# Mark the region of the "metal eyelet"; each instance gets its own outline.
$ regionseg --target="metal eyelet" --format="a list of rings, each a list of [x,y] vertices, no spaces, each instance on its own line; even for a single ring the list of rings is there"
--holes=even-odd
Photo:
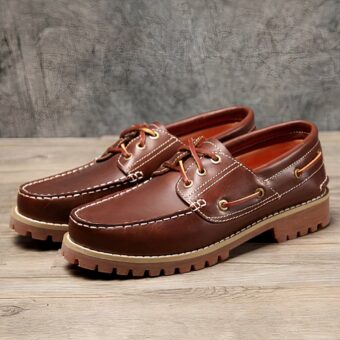
[[[129,156],[124,156],[125,161],[126,160],[130,160],[132,158],[132,154],[127,155]]]
[[[142,147],[139,142],[137,145],[138,150],[139,149],[145,149],[146,144],[145,143]]]
[[[157,131],[153,131],[155,134],[152,136],[149,137],[152,139],[158,139],[160,135],[159,134]]]
[[[212,157],[211,160],[211,162],[214,164],[219,164],[221,161],[221,157],[219,155],[215,155],[217,159],[215,161]]]
[[[297,168],[294,170],[294,174],[296,178],[300,178],[301,174],[300,175],[300,170],[301,169]]]
[[[218,205],[219,209],[223,211],[227,211],[229,208],[226,204],[229,202],[225,199],[222,199],[218,201]]]
[[[265,190],[264,189],[260,187],[261,188],[257,188],[255,192],[259,193],[259,197],[263,197],[265,194]]]
[[[203,169],[203,172],[200,172],[199,169],[196,169],[196,173],[200,176],[205,176],[207,173],[206,169]]]
[[[184,183],[184,187],[187,188],[188,188],[192,187],[193,183],[192,179],[189,183],[189,184]]]

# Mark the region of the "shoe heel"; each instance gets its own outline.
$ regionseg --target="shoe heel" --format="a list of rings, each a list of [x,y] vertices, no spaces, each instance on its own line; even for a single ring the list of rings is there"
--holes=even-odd
[[[272,229],[274,238],[278,242],[283,242],[289,240],[312,233],[324,228],[328,225],[330,221],[329,206],[329,193],[327,196],[320,199],[320,202],[316,203],[315,201],[310,203],[306,205],[305,209],[301,209],[295,212],[276,221]]]

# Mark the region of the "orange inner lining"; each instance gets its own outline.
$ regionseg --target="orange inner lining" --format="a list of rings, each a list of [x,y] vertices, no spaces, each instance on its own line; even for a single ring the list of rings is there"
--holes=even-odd
[[[298,139],[282,142],[268,146],[261,147],[257,149],[244,153],[236,157],[243,164],[254,171],[259,169],[259,168],[263,167],[272,162],[277,158],[283,155],[291,150],[295,147],[303,143],[303,139]]]

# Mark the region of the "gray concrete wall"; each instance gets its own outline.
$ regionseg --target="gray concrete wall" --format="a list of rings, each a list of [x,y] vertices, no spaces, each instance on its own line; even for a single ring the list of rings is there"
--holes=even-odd
[[[159,120],[166,122],[197,112],[241,103],[254,107],[259,127],[289,119],[306,118],[315,121],[321,129],[340,129],[340,1],[336,0],[153,0],[102,0],[96,1],[72,0],[0,0],[0,136],[91,136],[115,133],[133,122]]]

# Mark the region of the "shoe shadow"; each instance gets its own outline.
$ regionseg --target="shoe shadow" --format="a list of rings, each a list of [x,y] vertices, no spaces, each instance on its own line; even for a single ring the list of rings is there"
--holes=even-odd
[[[249,252],[254,251],[261,248],[273,243],[273,235],[271,231],[270,230],[268,231],[263,233],[257,236],[245,243],[239,246],[230,252],[229,260],[230,259],[235,258]]]
[[[108,281],[114,281],[112,280],[120,281],[135,280],[139,280],[148,278],[148,276],[140,277],[134,277],[131,275],[119,275],[112,273],[113,274],[107,273],[103,273],[82,268],[76,265],[71,264],[67,264],[69,265],[66,265],[66,269],[69,273],[69,274],[78,278],[82,278],[87,280]]]
[[[22,249],[32,251],[45,251],[56,250],[60,249],[62,243],[58,242],[52,242],[50,239],[42,241],[43,240],[37,240],[27,236],[16,235],[14,239],[14,245]]]

